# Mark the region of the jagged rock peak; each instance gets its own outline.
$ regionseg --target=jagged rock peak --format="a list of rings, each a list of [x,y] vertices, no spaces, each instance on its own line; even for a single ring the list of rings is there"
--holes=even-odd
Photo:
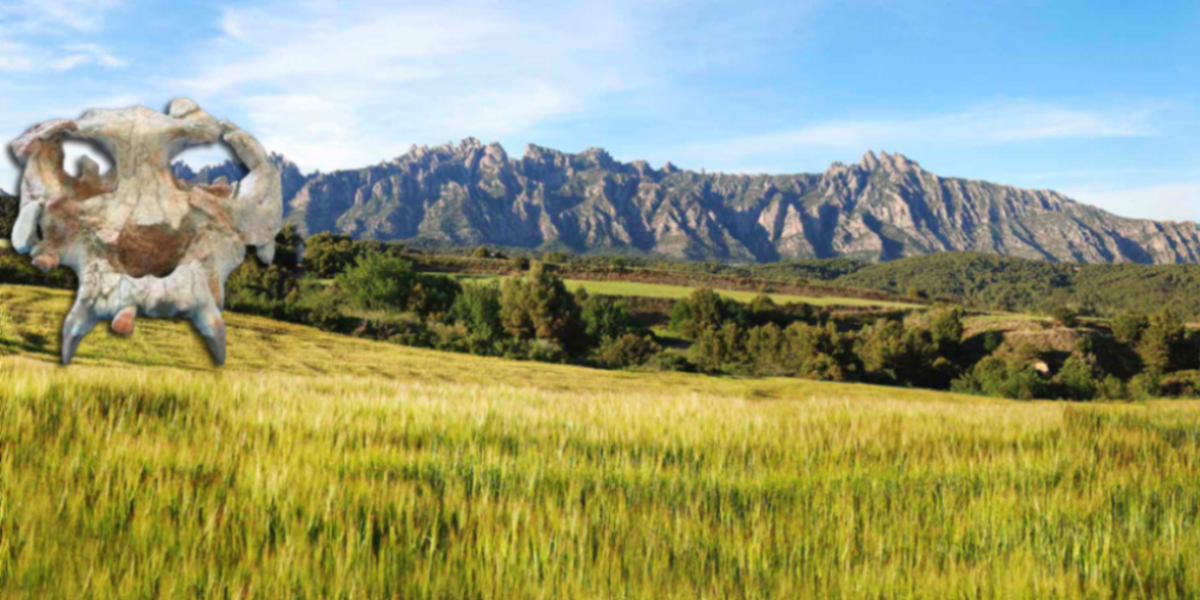
[[[868,150],[858,165],[868,170],[874,170],[880,166],[880,161],[873,151]]]

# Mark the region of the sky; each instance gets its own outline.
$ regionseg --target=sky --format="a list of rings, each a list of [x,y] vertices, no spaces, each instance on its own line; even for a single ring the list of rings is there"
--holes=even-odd
[[[402,155],[413,145],[436,145],[470,136],[502,143],[511,156],[520,156],[528,142],[572,152],[599,146],[623,162],[641,159],[698,170],[779,174],[823,171],[833,162],[856,163],[867,150],[901,152],[934,173],[1058,191],[1125,216],[1200,222],[1200,2],[855,0],[725,1],[644,0],[495,2],[486,0],[221,2],[102,0],[0,0],[0,139],[10,141],[41,120],[76,117],[88,108],[163,107],[174,97],[189,96],[211,114],[234,122],[307,171],[362,167]],[[224,160],[223,149],[197,148],[179,157],[196,166]],[[0,162],[0,189],[15,190],[19,167]],[[87,150],[72,144],[69,160]]]

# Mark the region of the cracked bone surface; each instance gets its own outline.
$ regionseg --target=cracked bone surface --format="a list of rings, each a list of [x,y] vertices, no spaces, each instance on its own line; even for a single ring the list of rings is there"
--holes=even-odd
[[[56,120],[37,125],[12,144],[14,155],[25,165],[20,188],[20,211],[11,236],[14,250],[33,254],[33,263],[45,271],[62,264],[75,271],[79,281],[78,296],[63,325],[62,360],[69,365],[82,338],[101,320],[110,320],[116,333],[132,335],[135,317],[189,317],[206,341],[217,365],[225,362],[225,327],[221,313],[226,278],[244,259],[246,246],[254,246],[259,259],[269,264],[274,254],[274,239],[282,225],[281,177],[256,139],[226,121],[218,121],[185,97],[171,102],[165,114],[143,107],[115,110],[89,110],[78,121]],[[195,185],[175,178],[170,170],[170,157],[184,146],[225,141],[250,172],[236,184]],[[85,156],[78,177],[69,176],[63,169],[65,139],[92,140],[113,157],[113,167],[102,176],[97,165]]]

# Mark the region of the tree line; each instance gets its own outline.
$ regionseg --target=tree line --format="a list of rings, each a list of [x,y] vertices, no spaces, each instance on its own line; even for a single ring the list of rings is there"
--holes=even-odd
[[[607,368],[634,368],[748,376],[778,376],[936,389],[1021,399],[1056,398],[1076,400],[1195,396],[1200,389],[1200,338],[1185,326],[1182,312],[1170,305],[1152,312],[1120,311],[1107,324],[1081,328],[1071,353],[1006,341],[999,331],[966,336],[966,311],[960,305],[944,304],[907,315],[870,315],[863,319],[839,319],[803,304],[778,305],[765,294],[742,304],[703,287],[671,306],[668,334],[656,335],[619,299],[570,289],[542,262],[520,254],[505,258],[520,275],[497,280],[459,281],[451,277],[418,271],[400,244],[353,240],[337,234],[319,234],[304,240],[290,224],[277,237],[276,263],[268,267],[249,259],[230,276],[226,288],[226,308],[383,341],[481,355],[590,365]],[[0,256],[0,282],[72,287],[75,279],[62,268],[43,274],[32,267],[26,257]],[[1082,311],[1062,305],[1052,312],[1063,326],[1076,327]]]

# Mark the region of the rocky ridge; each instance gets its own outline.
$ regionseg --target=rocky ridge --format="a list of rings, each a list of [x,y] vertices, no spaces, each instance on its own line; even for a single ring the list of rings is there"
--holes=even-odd
[[[782,259],[848,257],[882,261],[943,251],[972,251],[1064,262],[1200,263],[1200,232],[1196,224],[1127,219],[1074,201],[1058,193],[934,175],[903,155],[868,152],[857,164],[836,164],[819,174],[755,175],[692,172],[668,163],[657,169],[642,160],[623,164],[598,147],[572,154],[530,144],[521,158],[511,158],[500,145],[470,138],[456,144],[414,147],[404,155],[367,168],[304,175],[284,157],[272,155],[283,176],[287,219],[297,224],[305,235],[330,230],[358,237],[391,240],[422,239],[461,245],[489,244],[533,248],[563,248],[575,251],[633,252],[682,258],[764,262]],[[177,177],[208,182],[223,176],[232,181],[240,176],[238,167],[228,162],[196,172],[177,164]]]

